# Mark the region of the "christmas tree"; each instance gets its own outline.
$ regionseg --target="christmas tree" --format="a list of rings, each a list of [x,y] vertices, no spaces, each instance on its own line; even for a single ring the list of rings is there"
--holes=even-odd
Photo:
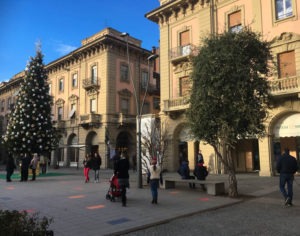
[[[33,59],[32,56],[25,70],[25,77],[19,91],[14,109],[10,116],[6,133],[4,139],[4,141],[9,152],[13,154],[26,153],[30,155],[33,153],[43,154],[41,153],[49,153],[54,148],[56,143],[55,138],[55,130],[52,126],[51,117],[52,98],[49,92],[49,86],[47,82],[47,74],[43,62],[43,56],[39,45],[37,46],[36,55]]]

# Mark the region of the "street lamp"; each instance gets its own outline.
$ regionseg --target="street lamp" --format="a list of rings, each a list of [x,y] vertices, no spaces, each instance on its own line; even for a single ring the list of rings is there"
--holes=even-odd
[[[151,61],[158,57],[158,55],[151,55],[147,58],[148,62],[148,79],[146,88],[143,100],[141,106],[140,103],[140,98],[138,99],[139,94],[138,96],[136,89],[132,76],[129,57],[129,49],[128,40],[129,34],[125,32],[124,32],[120,34],[120,37],[122,37],[126,38],[126,44],[127,62],[129,69],[129,77],[133,86],[134,95],[136,104],[136,110],[137,108],[136,114],[137,114],[136,118],[136,122],[137,148],[137,186],[138,188],[142,188],[142,170],[141,149],[141,117],[144,103],[147,92],[150,79],[150,61]]]

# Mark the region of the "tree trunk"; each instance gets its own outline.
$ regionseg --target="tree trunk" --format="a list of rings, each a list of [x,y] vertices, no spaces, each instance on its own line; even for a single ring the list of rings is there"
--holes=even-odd
[[[238,197],[237,183],[236,174],[235,176],[235,171],[231,169],[228,169],[228,185],[229,183],[228,192],[228,196],[234,198]]]
[[[219,150],[216,145],[211,145],[213,146],[218,158],[220,158],[221,161],[224,165],[226,171],[228,175],[228,185],[229,183],[228,192],[228,196],[234,198],[238,197],[237,181],[235,173],[234,163],[230,152],[228,148],[223,148],[222,150],[223,156],[219,151]],[[223,143],[223,147],[225,146]]]

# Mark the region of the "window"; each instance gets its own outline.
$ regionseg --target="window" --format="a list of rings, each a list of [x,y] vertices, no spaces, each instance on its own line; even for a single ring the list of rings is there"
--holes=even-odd
[[[141,87],[142,89],[146,89],[148,82],[148,72],[144,71],[142,73],[141,83]]]
[[[50,83],[49,85],[49,93],[51,96],[52,89],[52,85]]]
[[[241,11],[237,11],[228,15],[228,21],[229,31],[234,32],[238,32],[242,29],[241,18]]]
[[[279,20],[292,16],[293,14],[292,0],[275,0],[275,1],[276,19]]]
[[[61,79],[59,81],[59,92],[62,92],[64,89],[64,81],[65,80]]]
[[[90,100],[90,112],[92,113],[96,113],[96,99],[94,98]]]
[[[180,33],[180,41],[181,55],[184,56],[189,55],[191,53],[190,38],[190,34],[189,30],[187,30],[185,31]]]
[[[126,114],[130,113],[129,112],[129,99],[123,98],[121,98],[120,105],[120,107],[121,113]]]
[[[156,97],[154,97],[153,100],[153,108],[159,110],[160,108],[160,98]]]
[[[150,106],[149,102],[144,102],[142,112],[142,114],[149,114],[150,112]]]
[[[281,78],[285,77],[294,76],[296,75],[295,54],[295,51],[288,51],[290,52],[286,52],[278,54],[278,77]]]
[[[120,76],[121,76],[120,80],[126,82],[130,81],[129,80],[129,72],[128,65],[122,64],[120,68]]]
[[[190,94],[190,90],[191,86],[189,77],[183,77],[179,79],[179,96],[186,96]]]
[[[72,75],[72,88],[73,88],[77,87],[78,75],[79,74],[75,73]]]
[[[91,83],[95,85],[96,83],[97,85],[97,66],[92,66],[91,73]]]
[[[189,30],[187,30],[185,31],[180,33],[180,46],[184,46],[190,44]]]
[[[72,104],[71,105],[71,109],[69,114],[69,118],[71,119],[75,119],[76,117],[76,113],[75,115],[76,111],[76,104],[74,103]]]
[[[12,100],[10,96],[7,100],[7,110],[10,110],[11,108]]]
[[[2,100],[1,103],[1,112],[3,112],[5,108],[5,100]]]
[[[58,121],[61,121],[63,118],[63,107],[58,107]]]

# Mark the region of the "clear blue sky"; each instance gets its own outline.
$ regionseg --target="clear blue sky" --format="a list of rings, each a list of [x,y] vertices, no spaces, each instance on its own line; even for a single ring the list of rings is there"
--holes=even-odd
[[[30,57],[35,55],[35,46],[36,42],[40,41],[42,45],[42,51],[44,55],[44,63],[46,64],[56,59],[81,46],[81,40],[90,36],[98,32],[107,27],[111,27],[121,32],[127,32],[134,37],[142,40],[142,47],[151,51],[152,46],[159,46],[159,32],[158,25],[150,21],[143,16],[147,13],[160,6],[159,5],[159,0],[0,0],[0,81],[6,81],[19,72],[23,71]]]

